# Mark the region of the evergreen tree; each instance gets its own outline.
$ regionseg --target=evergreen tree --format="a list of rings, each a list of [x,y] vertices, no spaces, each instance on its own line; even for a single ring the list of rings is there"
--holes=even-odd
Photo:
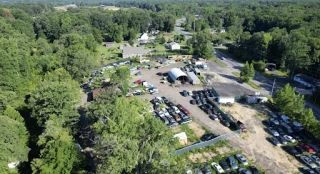
[[[254,72],[255,74],[253,64],[249,64],[247,61],[244,65],[244,66],[241,71],[240,75],[240,79],[245,82],[249,82],[254,76]]]

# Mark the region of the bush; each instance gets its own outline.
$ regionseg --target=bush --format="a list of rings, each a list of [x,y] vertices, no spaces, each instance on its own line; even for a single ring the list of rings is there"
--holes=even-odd
[[[255,70],[259,72],[264,72],[265,70],[266,64],[262,61],[261,60],[257,62],[254,61],[252,62]]]

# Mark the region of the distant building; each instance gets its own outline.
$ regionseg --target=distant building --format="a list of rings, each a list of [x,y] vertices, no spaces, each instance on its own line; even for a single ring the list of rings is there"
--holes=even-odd
[[[168,45],[169,49],[174,50],[180,50],[180,45],[179,44],[175,42],[172,42]]]
[[[107,47],[113,47],[114,45],[114,43],[112,42],[106,42],[105,45]]]
[[[315,79],[311,77],[304,74],[298,74],[296,75],[295,75],[293,80],[307,87],[314,87],[316,83]]]
[[[151,50],[147,50],[142,47],[123,47],[122,53],[122,57],[125,58],[136,57],[136,56],[140,57],[144,57],[146,55],[151,53]]]
[[[147,33],[142,33],[140,37],[139,36],[139,40],[148,40],[149,38]]]
[[[69,5],[64,6],[67,8],[77,8],[77,5],[73,4],[69,4]]]

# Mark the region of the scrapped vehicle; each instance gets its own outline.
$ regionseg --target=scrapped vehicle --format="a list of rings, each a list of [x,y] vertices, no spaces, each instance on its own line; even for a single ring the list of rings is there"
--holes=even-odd
[[[273,127],[269,127],[268,130],[269,131],[271,135],[275,136],[279,136],[279,134]]]
[[[215,135],[211,133],[207,133],[209,134],[205,134],[201,137],[201,141],[208,141],[216,137],[215,136]]]
[[[290,154],[294,156],[300,156],[300,154],[294,147],[290,146],[285,146],[283,147],[284,149],[285,150]]]
[[[275,145],[277,146],[281,146],[281,144],[277,138],[275,137],[270,137],[270,141]]]
[[[220,165],[214,162],[212,162],[211,165],[215,171],[219,174],[225,173],[224,172],[224,171]]]
[[[235,155],[239,162],[243,165],[248,165],[248,161],[247,160],[242,154],[237,154]]]
[[[227,159],[229,163],[229,164],[231,167],[231,168],[235,170],[238,169],[238,166],[233,156],[229,156]]]
[[[296,141],[293,137],[288,135],[284,135],[283,137],[289,142],[294,143]]]
[[[254,166],[250,166],[249,169],[251,170],[252,174],[260,174],[260,173],[256,167]]]
[[[320,158],[318,156],[314,155],[309,155],[309,159],[310,158],[316,163],[319,165],[320,165]]]
[[[311,168],[316,168],[317,166],[309,157],[305,156],[302,156],[300,157],[303,162],[308,166]]]
[[[238,171],[240,174],[253,174],[248,170],[243,168],[239,168]]]
[[[219,163],[222,168],[226,171],[229,171],[230,169],[230,168],[226,161],[224,160],[220,160]]]

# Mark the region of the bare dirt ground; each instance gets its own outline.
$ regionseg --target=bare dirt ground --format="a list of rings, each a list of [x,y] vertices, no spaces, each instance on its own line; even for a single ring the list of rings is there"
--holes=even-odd
[[[251,160],[269,173],[274,174],[280,174],[299,173],[297,167],[302,165],[298,161],[285,152],[280,147],[275,147],[265,138],[269,136],[265,131],[261,122],[261,114],[257,116],[256,110],[262,111],[264,109],[258,108],[247,107],[240,104],[236,104],[230,108],[227,107],[223,109],[233,115],[237,119],[241,120],[246,126],[249,131],[243,135],[244,138],[234,136],[228,139],[229,143],[236,149],[242,150],[245,155]],[[211,120],[206,113],[205,113],[196,106],[190,104],[191,97],[184,97],[179,93],[183,90],[200,90],[205,87],[201,86],[183,85],[179,87],[172,87],[167,84],[161,84],[160,81],[161,77],[155,74],[159,72],[165,73],[173,67],[179,67],[183,64],[174,64],[158,69],[146,70],[148,69],[141,70],[143,76],[133,77],[132,81],[135,81],[139,79],[145,80],[150,83],[151,83],[159,89],[159,94],[155,95],[148,95],[140,96],[149,100],[157,96],[164,96],[176,104],[181,104],[189,110],[194,121],[207,128],[214,133],[218,135],[225,134],[231,131],[227,128],[223,126],[218,122]],[[201,154],[196,154],[192,157],[192,160],[203,160],[208,157],[201,157]],[[220,82],[227,82],[230,80],[213,73]]]
[[[221,107],[224,111],[229,113],[233,115],[237,119],[241,120],[245,124],[248,131],[245,133],[243,138],[235,137],[230,141],[231,145],[240,149],[253,161],[257,162],[262,168],[266,169],[268,173],[281,173],[285,174],[298,172],[298,166],[302,166],[299,162],[282,149],[271,144],[266,138],[270,136],[264,129],[262,122],[263,118],[262,114],[257,114],[257,109],[265,111],[261,106],[250,106],[236,103],[231,107]]]

